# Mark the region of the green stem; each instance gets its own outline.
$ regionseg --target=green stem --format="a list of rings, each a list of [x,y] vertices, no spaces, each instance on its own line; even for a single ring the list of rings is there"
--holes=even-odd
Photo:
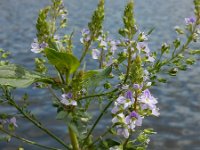
[[[125,150],[128,142],[130,138],[130,134],[129,136],[126,140],[123,145],[123,150]]]
[[[89,149],[91,147],[100,140],[109,133],[112,127],[110,127],[110,128],[97,138],[93,143],[88,146]]]
[[[80,63],[81,64],[87,53],[90,47],[91,43],[92,43],[93,35],[91,35],[91,38],[85,46],[83,50],[83,52],[79,61]],[[76,74],[78,69],[73,73],[72,78],[74,78]]]
[[[25,112],[10,98],[9,99],[10,104],[16,108],[25,118],[31,122],[37,127],[46,133],[51,137],[57,141],[59,143],[65,147],[65,148],[70,149],[65,143],[64,141],[63,141],[55,135],[50,131],[42,126],[41,123],[40,123],[31,117]]]
[[[99,97],[109,95],[117,91],[118,89],[119,88],[115,89],[111,91],[106,93],[96,94],[83,97],[77,99],[77,101],[81,100],[95,97]]]
[[[137,111],[137,105],[138,95],[136,90],[135,95],[134,107],[134,111]]]
[[[69,129],[69,133],[72,145],[73,149],[74,150],[80,150],[78,140],[76,135],[73,130],[72,130],[70,126],[67,128]]]
[[[12,137],[27,143],[33,145],[46,149],[51,150],[62,150],[60,149],[51,147],[39,144],[39,143],[32,141],[26,139],[13,134],[8,132],[9,131],[3,130],[5,129],[0,128],[0,132],[1,130],[2,132],[7,134],[11,136]]]
[[[83,145],[86,143],[89,137],[98,123],[105,113],[106,111],[111,105],[113,101],[110,101],[103,110],[98,117],[90,130],[87,135],[83,143]]]
[[[86,55],[91,44],[92,40],[89,40],[83,51],[82,55],[79,61],[80,63],[81,64]]]
[[[64,85],[65,81],[63,77],[62,74],[56,66],[55,67],[58,72],[59,78],[62,84],[63,83]]]
[[[129,76],[130,69],[131,61],[132,53],[131,52],[131,48],[129,46],[128,51],[128,62],[126,74],[125,78],[124,83],[125,84]]]
[[[59,97],[58,97],[50,86],[48,86],[49,91],[52,95],[52,96],[58,100],[60,103],[60,101]]]
[[[104,53],[104,49],[102,48],[99,62],[99,69],[101,69],[103,65],[103,61]]]

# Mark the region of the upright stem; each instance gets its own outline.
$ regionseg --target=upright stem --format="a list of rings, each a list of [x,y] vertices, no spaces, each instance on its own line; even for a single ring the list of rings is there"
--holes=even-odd
[[[87,44],[87,46],[86,44],[83,50],[83,52],[79,61],[80,62],[80,66],[82,62],[85,57],[92,42],[92,40],[90,39]],[[74,78],[78,70],[78,69],[73,73],[72,78]]]
[[[137,105],[138,95],[136,91],[135,96],[134,109],[134,111],[137,111]]]
[[[74,150],[80,150],[78,140],[76,135],[70,126],[68,128],[71,141],[71,142],[73,149]]]
[[[130,134],[129,136],[126,140],[123,145],[123,150],[125,150],[128,142],[130,138]]]
[[[128,49],[128,62],[126,74],[124,82],[125,84],[127,80],[128,79],[130,70],[131,60],[132,55],[130,46]]]
[[[102,48],[99,62],[99,69],[101,69],[103,65],[103,61],[104,53],[104,49]]]
[[[96,120],[92,127],[88,133],[88,134],[85,139],[83,143],[83,146],[87,141],[87,140],[91,134],[98,123],[108,108],[109,108],[113,101],[110,101],[103,110]]]

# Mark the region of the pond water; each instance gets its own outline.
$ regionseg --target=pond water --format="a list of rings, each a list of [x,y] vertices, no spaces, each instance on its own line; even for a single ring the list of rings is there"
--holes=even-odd
[[[188,70],[187,74],[184,72],[180,72],[178,76],[171,79],[168,84],[153,88],[152,91],[158,99],[161,112],[161,116],[158,118],[149,118],[144,123],[144,127],[154,127],[158,134],[152,137],[149,150],[200,150],[200,66],[199,62]],[[12,53],[12,62],[17,63],[29,68],[34,68],[33,58],[38,56],[30,52],[30,45],[35,35],[35,24],[38,11],[50,2],[50,0],[0,0],[0,47],[6,50],[10,50]],[[173,30],[174,25],[184,25],[184,18],[192,15],[193,7],[191,0],[136,0],[135,4],[136,14],[136,18],[141,30],[147,31],[153,27],[156,29],[150,39],[150,48],[155,51],[164,42],[170,42],[176,35]],[[26,92],[30,94],[31,104],[30,110],[32,110],[45,125],[52,131],[66,140],[68,140],[64,124],[55,120],[55,111],[51,106],[51,100],[46,90],[41,91],[31,88],[28,89],[21,89],[16,92],[16,98],[17,100],[22,93]],[[74,29],[75,31],[75,43],[78,57],[80,45],[78,38],[80,35],[80,30],[86,26],[92,12],[96,6],[98,0],[66,0],[65,3],[69,12],[69,27],[66,31],[68,33]],[[105,30],[109,30],[112,37],[119,37],[116,33],[121,26],[121,18],[124,6],[127,3],[123,0],[106,0],[106,11]],[[25,137],[48,145],[57,146],[56,143],[30,124],[24,120],[20,120],[17,132]],[[17,146],[23,145],[23,143],[12,140],[12,144],[0,143],[0,150],[16,150]],[[97,128],[97,131],[101,131],[110,119],[106,117]],[[23,147],[28,150],[38,150],[39,148],[26,145]],[[9,111],[13,111],[8,108],[0,108],[0,112]],[[94,115],[99,112],[94,108]],[[194,48],[200,47],[197,43]]]

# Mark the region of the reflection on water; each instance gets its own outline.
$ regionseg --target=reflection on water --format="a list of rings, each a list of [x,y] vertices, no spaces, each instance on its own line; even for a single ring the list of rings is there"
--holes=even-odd
[[[200,116],[200,96],[199,92],[200,86],[200,69],[199,67],[200,63],[198,63],[188,71],[186,75],[183,71],[176,77],[170,80],[170,84],[164,85],[160,88],[156,87],[152,89],[153,93],[158,98],[161,115],[159,118],[150,118],[144,122],[144,126],[149,127],[155,127],[158,134],[152,137],[152,141],[149,149],[154,150],[190,150],[200,150]],[[0,46],[4,49],[12,51],[13,55],[13,62],[18,63],[30,68],[33,68],[33,58],[37,55],[33,54],[30,54],[30,44],[35,36],[35,30],[34,26],[36,19],[38,10],[50,2],[46,0],[1,0],[0,3]],[[170,0],[166,1],[158,0],[145,0],[141,1],[136,1],[136,13],[137,23],[142,26],[139,28],[146,31],[153,27],[157,28],[150,38],[152,42],[150,44],[151,49],[156,50],[161,45],[162,41],[169,42],[170,38],[174,38],[176,34],[173,31],[173,26],[184,24],[184,18],[192,15],[192,1],[188,0]],[[30,93],[31,103],[31,109],[40,119],[50,129],[63,138],[68,141],[67,135],[62,133],[65,132],[65,124],[55,120],[55,111],[51,106],[51,99],[45,90],[41,91],[29,88],[17,91],[18,95],[16,97],[25,92]],[[97,3],[97,0],[88,0],[86,1],[74,0],[65,1],[69,11],[69,27],[67,33],[75,29],[75,43],[78,56],[79,53],[80,45],[77,37],[80,36],[80,30],[87,25],[89,18]],[[106,18],[105,29],[110,31],[110,32],[113,37],[117,37],[116,32],[121,25],[121,19],[123,8],[125,4],[125,0],[109,0],[106,4]],[[29,137],[33,140],[40,141],[40,143],[52,145],[56,146],[56,143],[50,139],[29,123],[24,120],[20,120],[20,126],[17,132],[25,137]],[[22,143],[14,141],[11,146],[5,143],[0,143],[1,150],[15,150],[17,146],[24,144]],[[107,122],[110,122],[110,118],[106,116],[96,130],[102,129],[105,126]],[[26,145],[25,149],[31,150],[39,149],[35,147],[30,147]],[[94,108],[94,114],[98,114],[98,111]],[[5,108],[0,110],[1,111],[9,111]],[[198,44],[194,47],[197,48]]]

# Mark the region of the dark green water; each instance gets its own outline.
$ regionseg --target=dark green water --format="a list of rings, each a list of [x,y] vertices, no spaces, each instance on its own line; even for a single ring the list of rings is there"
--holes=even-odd
[[[187,73],[182,72],[176,77],[170,80],[170,83],[153,89],[154,96],[158,98],[161,115],[159,118],[149,118],[144,123],[144,127],[154,127],[158,133],[158,134],[152,137],[152,139],[149,150],[200,150],[200,75],[200,63],[196,63]],[[0,0],[0,48],[12,51],[12,61],[16,63],[24,65],[25,67],[34,68],[33,59],[36,55],[30,52],[30,45],[35,35],[35,29],[34,27],[39,9],[50,2],[47,0]],[[136,8],[136,18],[141,30],[147,31],[153,27],[157,28],[150,38],[150,49],[155,50],[164,42],[170,42],[176,35],[173,30],[174,26],[184,24],[184,18],[192,15],[192,8],[193,10],[192,0],[135,0]],[[68,140],[64,124],[55,120],[55,111],[51,106],[51,100],[47,92],[30,88],[19,90],[17,93],[16,99],[18,99],[20,94],[26,92],[30,94],[31,104],[30,110],[32,110],[48,128],[65,139]],[[69,32],[75,29],[75,41],[77,56],[79,56],[80,48],[79,39],[76,38],[80,36],[80,30],[86,26],[92,12],[96,6],[98,0],[65,0],[65,4],[69,11],[69,29],[65,32]],[[106,5],[106,14],[105,29],[110,31],[111,37],[117,37],[116,31],[121,27],[121,18],[125,2],[124,0],[107,0]],[[24,120],[19,120],[19,128],[17,132],[25,137],[48,145],[57,146],[57,144],[29,123]],[[16,150],[18,145],[24,145],[22,143],[11,140],[12,144],[0,143],[0,150]],[[108,118],[104,118],[98,127],[96,132],[100,132],[104,127],[111,120]],[[38,150],[38,147],[31,147],[26,145],[24,149],[31,150]],[[0,107],[0,112],[13,110]],[[98,115],[98,112],[94,107],[93,113]],[[196,44],[195,48],[200,47],[200,44]]]

